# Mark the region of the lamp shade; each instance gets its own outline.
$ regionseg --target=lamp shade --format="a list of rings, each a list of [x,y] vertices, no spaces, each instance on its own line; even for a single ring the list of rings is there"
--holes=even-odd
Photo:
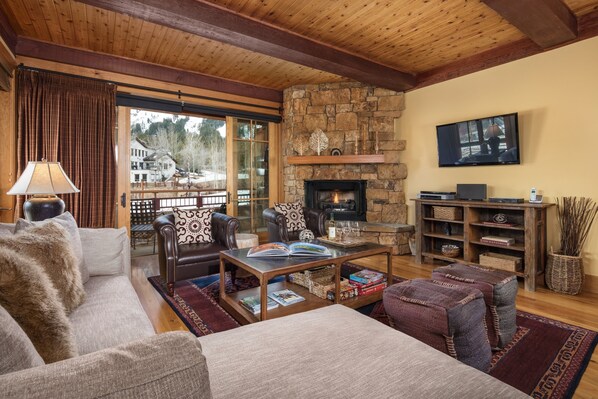
[[[59,162],[48,162],[44,160],[38,162],[29,162],[27,166],[13,187],[6,194],[13,195],[56,194],[73,193],[77,193],[80,191],[71,181],[64,171]]]
[[[500,136],[503,132],[497,124],[492,124],[487,128],[486,133],[487,137],[496,137]]]

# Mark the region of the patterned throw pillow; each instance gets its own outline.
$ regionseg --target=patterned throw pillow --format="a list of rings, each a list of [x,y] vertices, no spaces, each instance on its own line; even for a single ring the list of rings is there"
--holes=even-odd
[[[291,231],[305,230],[307,228],[303,212],[303,206],[300,202],[293,203],[276,203],[274,206],[274,210],[284,215],[286,220],[288,230]]]
[[[175,223],[177,238],[179,244],[204,243],[208,243],[213,242],[211,231],[211,220],[213,209],[184,209],[174,208]]]

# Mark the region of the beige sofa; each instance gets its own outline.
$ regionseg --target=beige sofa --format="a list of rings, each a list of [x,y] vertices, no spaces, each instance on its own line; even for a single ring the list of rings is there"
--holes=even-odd
[[[69,315],[76,341],[78,353],[82,355],[145,337],[155,335],[153,327],[142,307],[130,280],[130,248],[126,229],[97,229],[79,228],[79,234],[83,251],[83,261],[90,275],[89,279],[84,285],[86,300]],[[0,229],[7,231],[15,228],[13,224],[1,224]]]
[[[103,264],[89,263],[92,277],[85,285],[88,300],[70,315],[75,331],[81,356],[55,363],[0,375],[1,396],[11,398],[90,398],[94,397],[181,398],[349,398],[357,397],[378,398],[522,398],[527,396],[505,384],[368,317],[341,305],[336,305],[279,319],[271,320],[199,338],[189,333],[177,332],[155,335],[128,278],[129,270],[128,240],[122,230],[103,229],[99,230],[80,229],[85,259],[103,257]]]

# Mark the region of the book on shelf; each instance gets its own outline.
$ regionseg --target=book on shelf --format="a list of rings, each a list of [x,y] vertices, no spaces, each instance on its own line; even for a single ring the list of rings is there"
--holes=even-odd
[[[323,246],[311,243],[299,242],[288,244],[280,242],[272,242],[253,247],[248,252],[247,257],[277,257],[300,256],[309,256],[328,257],[332,255],[329,249]]]
[[[358,287],[358,294],[359,296],[372,294],[372,293],[384,290],[387,286],[386,281],[384,281],[364,288],[362,287]]]
[[[352,281],[363,284],[374,284],[382,281],[386,276],[382,273],[370,270],[365,270],[365,269],[354,273],[349,276],[349,280]]]
[[[282,305],[286,306],[306,300],[305,298],[297,294],[293,291],[288,289],[282,289],[284,290],[274,291],[267,296]]]
[[[358,296],[358,291],[357,287],[350,284],[349,284],[345,286],[341,286],[340,295],[340,299],[341,301],[352,298],[356,296]],[[327,299],[330,300],[334,301],[335,297],[335,290],[333,289],[327,291]]]
[[[483,224],[486,225],[493,227],[511,227],[518,226],[514,223],[499,223],[491,221],[483,221]]]
[[[356,287],[359,295],[363,295],[363,293],[372,292],[376,292],[370,290],[380,287],[384,288],[386,285],[387,280],[388,279],[384,278],[382,280],[377,282],[365,284],[359,283],[355,281],[351,281],[350,283]]]
[[[254,314],[259,314],[261,309],[260,308],[260,300],[259,296],[247,296],[238,301],[241,305]],[[267,311],[278,307],[279,305],[278,303],[270,298],[268,298],[267,303]]]
[[[382,280],[372,282],[368,283],[362,283],[355,281],[350,281],[350,283],[360,289],[365,289],[370,287],[381,283],[385,283],[387,280],[387,278],[383,276]]]
[[[482,236],[480,240],[481,242],[486,243],[500,245],[511,245],[515,244],[515,239],[511,237],[489,236]]]

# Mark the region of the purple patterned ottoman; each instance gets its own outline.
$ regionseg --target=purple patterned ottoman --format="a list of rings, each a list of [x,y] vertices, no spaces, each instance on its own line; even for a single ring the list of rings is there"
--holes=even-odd
[[[473,288],[421,279],[415,279],[392,285],[384,290],[383,297],[384,308],[394,328],[415,338],[447,354],[468,365],[485,372],[489,369],[492,355],[491,348],[488,341],[484,321],[486,310],[482,294],[479,290]]]
[[[456,263],[451,265],[435,269],[432,274],[432,279],[475,288],[479,289],[483,293],[486,306],[486,324],[488,328],[488,338],[492,348],[504,348],[512,339],[517,329],[516,322],[516,312],[515,303],[518,287],[516,276],[509,272]]]

